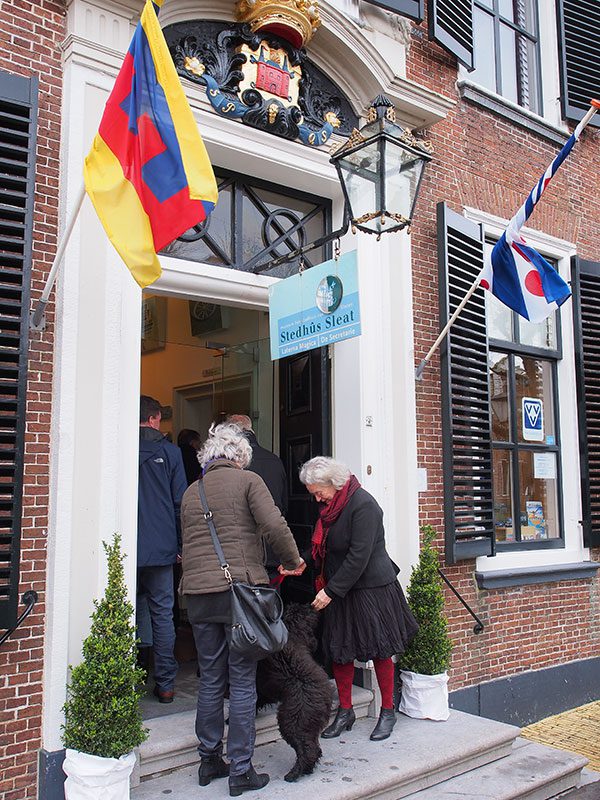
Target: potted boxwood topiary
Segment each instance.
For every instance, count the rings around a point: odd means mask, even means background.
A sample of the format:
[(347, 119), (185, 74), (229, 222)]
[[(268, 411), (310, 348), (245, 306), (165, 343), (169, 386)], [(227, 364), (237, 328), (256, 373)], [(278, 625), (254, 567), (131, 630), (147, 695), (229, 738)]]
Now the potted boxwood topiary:
[(418, 632), (403, 655), (399, 659), (402, 692), (399, 710), (411, 717), (445, 720), (449, 717), (447, 673), (452, 645), (447, 630), (447, 621), (443, 612), (444, 602), (441, 579), (438, 572), (439, 562), (438, 553), (431, 544), (436, 535), (433, 527), (428, 525), (421, 528), (423, 538), (418, 564), (413, 568), (407, 591), (408, 602), (420, 626)]
[(133, 749), (144, 741), (147, 735), (142, 723), (139, 701), (145, 674), (136, 664), (136, 634), (132, 620), (134, 608), (127, 599), (120, 536), (115, 533), (112, 544), (103, 543), (108, 562), (108, 581), (103, 600), (95, 601), (90, 634), (83, 643), (83, 661), (72, 672), (64, 708), (63, 743), (67, 749), (63, 768), (67, 776), (65, 787), (65, 800), (126, 800), (130, 797), (129, 778), (135, 763)]

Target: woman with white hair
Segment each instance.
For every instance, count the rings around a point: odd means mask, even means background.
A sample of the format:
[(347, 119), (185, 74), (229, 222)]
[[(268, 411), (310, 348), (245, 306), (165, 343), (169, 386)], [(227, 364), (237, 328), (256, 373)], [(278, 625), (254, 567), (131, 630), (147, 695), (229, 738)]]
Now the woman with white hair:
[(320, 505), (319, 515), (312, 538), (312, 555), (317, 574), (314, 608), (324, 611), (322, 643), (325, 654), (330, 658), (339, 696), (339, 706), (334, 722), (322, 732), (322, 738), (332, 738), (353, 727), (355, 716), (352, 706), (352, 686), (354, 674), (354, 660), (373, 660), (382, 698), (381, 714), (370, 738), (375, 741), (388, 738), (395, 724), (395, 713), (393, 701), (394, 675), (393, 655), (402, 653), (418, 629), (418, 625), (408, 606), (397, 578), (398, 569), (386, 551), (382, 509), (345, 465), (331, 458), (318, 456), (305, 463), (300, 470), (300, 480)]
[[(229, 776), (229, 792), (232, 797), (264, 787), (270, 781), (267, 773), (257, 774), (252, 765), (255, 735), (256, 699), (256, 662), (229, 651), (229, 633), (231, 622), (230, 589), (216, 554), (199, 495), (199, 482), (195, 481), (184, 493), (181, 508), (182, 549), (182, 578), (180, 591), (185, 597), (196, 644), (200, 674), (196, 726), (201, 761), (198, 774), (200, 786), (206, 786), (214, 779)], [(257, 585), (270, 583), (263, 564), (262, 536), (266, 539), (286, 569), (299, 574), (305, 565), (299, 554), (293, 537), (263, 481), (257, 474), (246, 470), (252, 455), (250, 444), (237, 424), (213, 425), (198, 457), (202, 470), (201, 478), (216, 530), (233, 579)], [(222, 759), (224, 724), (223, 700), (229, 684), (229, 725), (227, 749), (228, 764)]]

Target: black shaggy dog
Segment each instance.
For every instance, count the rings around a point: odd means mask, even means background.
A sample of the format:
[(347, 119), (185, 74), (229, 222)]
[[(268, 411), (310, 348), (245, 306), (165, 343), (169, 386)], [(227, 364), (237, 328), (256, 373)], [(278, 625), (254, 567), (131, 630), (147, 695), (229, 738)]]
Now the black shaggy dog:
[(317, 645), (315, 633), (319, 615), (309, 606), (291, 602), (286, 608), (283, 617), (289, 632), (288, 642), (282, 651), (259, 662), (257, 674), (258, 709), (273, 703), (279, 703), (277, 717), (279, 729), (283, 738), (296, 752), (296, 763), (285, 776), (286, 781), (293, 782), (303, 775), (311, 773), (322, 754), (319, 744), (320, 734), (329, 722), (333, 697), (333, 689), (324, 670), (313, 658)]

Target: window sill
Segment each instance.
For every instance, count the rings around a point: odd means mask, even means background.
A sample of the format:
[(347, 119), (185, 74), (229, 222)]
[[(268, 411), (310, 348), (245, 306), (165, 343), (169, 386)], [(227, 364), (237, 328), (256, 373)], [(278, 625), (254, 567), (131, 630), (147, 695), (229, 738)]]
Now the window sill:
[(459, 92), (461, 98), (492, 112), (505, 119), (561, 147), (565, 144), (569, 136), (568, 132), (549, 123), (541, 117), (518, 106), (502, 97), (466, 80), (459, 80), (457, 84)]
[(600, 568), (600, 562), (585, 561), (565, 564), (547, 565), (536, 567), (526, 567), (479, 572), (475, 572), (478, 588), (483, 589), (493, 589), (554, 582), (569, 580), (578, 580), (593, 579)]

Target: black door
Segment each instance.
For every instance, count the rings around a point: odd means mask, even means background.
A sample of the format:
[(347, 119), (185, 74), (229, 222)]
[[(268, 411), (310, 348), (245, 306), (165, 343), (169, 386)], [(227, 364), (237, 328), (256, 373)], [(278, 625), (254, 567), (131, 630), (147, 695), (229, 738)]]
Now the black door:
[[(309, 553), (312, 533), (317, 516), (317, 505), (299, 481), (298, 472), (300, 466), (315, 455), (330, 455), (330, 377), (328, 347), (295, 355), (280, 361), (280, 453), (287, 472), (289, 500), (287, 518), (288, 524), (294, 535), (301, 554)], [(296, 578), (287, 578), (282, 585), (282, 595), (286, 601), (309, 602), (314, 596), (314, 577), (311, 570), (307, 569), (302, 577)]]

